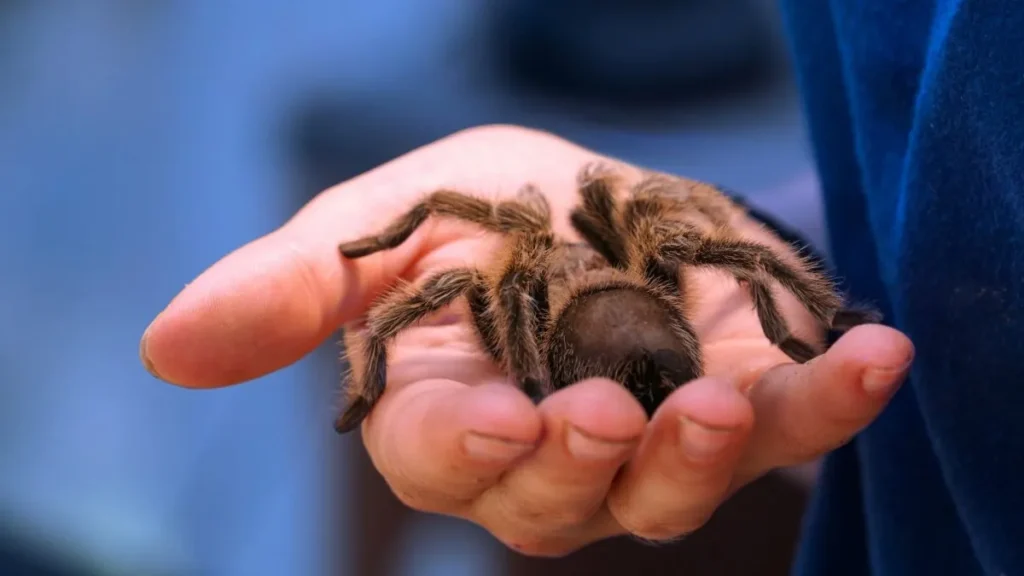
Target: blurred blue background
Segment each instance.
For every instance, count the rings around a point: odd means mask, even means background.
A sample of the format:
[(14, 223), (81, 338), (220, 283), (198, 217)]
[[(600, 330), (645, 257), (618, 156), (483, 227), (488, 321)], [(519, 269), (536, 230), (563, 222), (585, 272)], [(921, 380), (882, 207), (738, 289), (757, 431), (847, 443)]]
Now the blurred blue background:
[(150, 378), (136, 358), (138, 339), (149, 321), (187, 282), (226, 253), (277, 226), (318, 190), (460, 128), (495, 122), (525, 124), (550, 130), (626, 160), (731, 186), (821, 242), (820, 214), (799, 112), (770, 3), (738, 1), (558, 1), (380, 0), (373, 2), (226, 0), (108, 0), (76, 1), (0, 0), (0, 574), (231, 576), (354, 574), (438, 575), (505, 574), (504, 551), (480, 531), (461, 523), (423, 516), (385, 537), (390, 563), (379, 569), (346, 560), (365, 552), (363, 515), (344, 513), (362, 494), (353, 474), (362, 446), (331, 432), (331, 410), (339, 369), (332, 345), (297, 365), (248, 385), (205, 392), (180, 390)]

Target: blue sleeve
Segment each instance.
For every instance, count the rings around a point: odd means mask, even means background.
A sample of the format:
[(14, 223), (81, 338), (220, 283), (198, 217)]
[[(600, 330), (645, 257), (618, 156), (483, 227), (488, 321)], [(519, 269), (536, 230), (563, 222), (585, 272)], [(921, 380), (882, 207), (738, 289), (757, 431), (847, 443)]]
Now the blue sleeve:
[(798, 572), (805, 574), (1024, 574), (1024, 317), (1024, 4), (1014, 0), (784, 0), (784, 10), (825, 198), (832, 250), (838, 270), (856, 296), (874, 300), (887, 312), (891, 323), (910, 335), (918, 351), (911, 378), (876, 424), (830, 458), (808, 522)]

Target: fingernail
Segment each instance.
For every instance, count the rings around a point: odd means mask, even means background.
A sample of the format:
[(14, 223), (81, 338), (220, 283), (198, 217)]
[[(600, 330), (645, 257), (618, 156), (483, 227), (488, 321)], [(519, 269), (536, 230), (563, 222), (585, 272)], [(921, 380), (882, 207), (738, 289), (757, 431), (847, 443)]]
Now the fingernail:
[(618, 441), (598, 438), (570, 425), (568, 426), (566, 442), (569, 451), (575, 458), (590, 460), (608, 460), (620, 458), (633, 448), (636, 440)]
[(534, 444), (521, 442), (487, 435), (474, 432), (468, 432), (463, 441), (464, 448), (468, 455), (474, 459), (497, 462), (514, 460), (526, 454), (534, 449)]
[(730, 443), (732, 431), (731, 429), (709, 427), (685, 417), (681, 419), (680, 434), (681, 445), (688, 456), (693, 459), (699, 461), (708, 460), (718, 456)]
[(146, 370), (153, 376), (159, 379), (163, 379), (157, 372), (153, 363), (148, 356), (147, 350), (149, 333), (149, 329), (148, 326), (140, 341), (139, 350), (139, 356), (142, 363)]
[(909, 364), (899, 368), (871, 369), (866, 371), (862, 379), (862, 386), (865, 392), (870, 395), (876, 397), (884, 397), (890, 395), (902, 382), (904, 373), (909, 368)]

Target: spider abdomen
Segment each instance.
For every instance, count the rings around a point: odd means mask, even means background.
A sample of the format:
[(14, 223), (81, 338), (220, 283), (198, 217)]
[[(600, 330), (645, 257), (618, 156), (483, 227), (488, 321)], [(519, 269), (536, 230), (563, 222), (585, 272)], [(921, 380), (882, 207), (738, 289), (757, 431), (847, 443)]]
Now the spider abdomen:
[(590, 377), (606, 377), (622, 383), (641, 403), (650, 416), (667, 395), (677, 387), (701, 375), (702, 369), (699, 344), (693, 331), (671, 299), (645, 286), (616, 283), (608, 286), (592, 287), (576, 295), (556, 319), (549, 334), (548, 359), (553, 387), (558, 389)]

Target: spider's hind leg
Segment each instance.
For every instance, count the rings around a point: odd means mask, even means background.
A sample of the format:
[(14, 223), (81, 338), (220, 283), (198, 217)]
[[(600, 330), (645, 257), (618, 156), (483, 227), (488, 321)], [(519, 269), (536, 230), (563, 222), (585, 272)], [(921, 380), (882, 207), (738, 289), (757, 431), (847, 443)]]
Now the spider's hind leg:
[(761, 327), (769, 341), (797, 363), (803, 363), (818, 355), (817, 351), (808, 343), (792, 335), (787, 322), (783, 317), (769, 283), (766, 278), (759, 274), (748, 275), (744, 272), (735, 271), (734, 273), (738, 279), (742, 278), (746, 280)]
[(780, 259), (768, 248), (759, 244), (743, 240), (712, 238), (693, 235), (677, 237), (677, 242), (666, 244), (663, 249), (668, 258), (689, 264), (723, 269), (748, 286), (763, 330), (767, 338), (795, 361), (803, 363), (819, 354), (810, 344), (793, 336), (788, 324), (780, 312), (777, 301), (771, 290), (770, 281), (775, 280), (794, 295), (807, 310), (826, 328), (830, 326), (834, 316), (841, 306), (841, 301), (828, 278), (812, 270), (791, 266)]
[(366, 332), (361, 343), (363, 370), (346, 390), (347, 398), (346, 408), (335, 421), (335, 428), (338, 433), (347, 433), (359, 425), (377, 403), (384, 392), (386, 384), (387, 345), (399, 332), (414, 324), (426, 315), (441, 309), (469, 291), (486, 289), (478, 272), (468, 268), (459, 268), (440, 272), (428, 278), (421, 288), (404, 286), (393, 291), (377, 302), (370, 310), (367, 316)]

